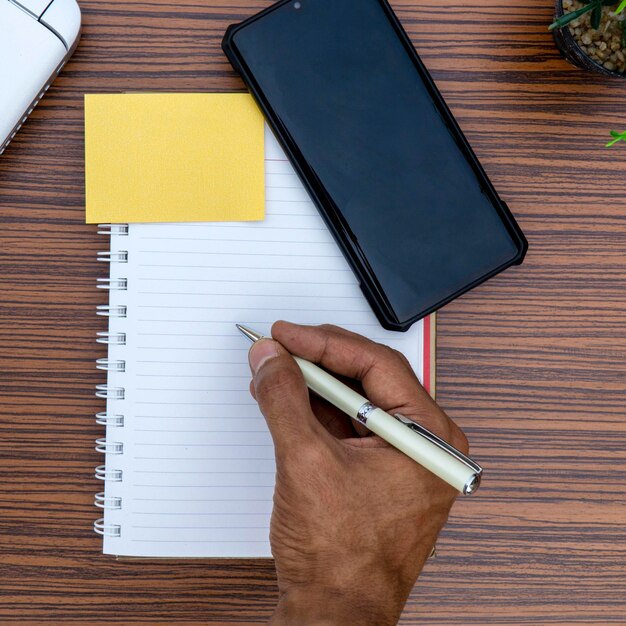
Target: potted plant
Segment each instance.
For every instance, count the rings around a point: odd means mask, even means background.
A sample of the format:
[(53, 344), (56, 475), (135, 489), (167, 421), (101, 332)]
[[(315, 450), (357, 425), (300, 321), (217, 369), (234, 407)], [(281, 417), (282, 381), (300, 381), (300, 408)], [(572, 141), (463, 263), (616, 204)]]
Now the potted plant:
[(549, 29), (553, 31), (557, 45), (567, 60), (581, 68), (612, 76), (626, 77), (626, 0), (556, 0), (555, 18)]

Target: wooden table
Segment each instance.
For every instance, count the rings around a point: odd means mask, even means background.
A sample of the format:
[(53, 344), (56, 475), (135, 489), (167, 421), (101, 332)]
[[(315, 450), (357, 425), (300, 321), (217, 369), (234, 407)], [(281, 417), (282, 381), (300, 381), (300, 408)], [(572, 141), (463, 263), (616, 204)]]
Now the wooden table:
[[(439, 401), (469, 434), (475, 456), (488, 468), (481, 495), (458, 503), (439, 545), (439, 557), (428, 565), (406, 609), (402, 624), (477, 625), (626, 624), (626, 145), (604, 149), (610, 128), (626, 129), (626, 81), (599, 78), (569, 67), (559, 56), (546, 29), (552, 10), (550, 2), (509, 3), (493, 0), (425, 0), (392, 2), (498, 189), (516, 214), (531, 243), (527, 261), (447, 307), (439, 316)], [(213, 91), (243, 89), (219, 48), (224, 29), (270, 3), (262, 0), (150, 0), (83, 0), (84, 36), (76, 55), (0, 161), (0, 469), (0, 623), (194, 623), (261, 624), (268, 618), (277, 596), (273, 566), (266, 562), (118, 562), (100, 555), (101, 542), (93, 533), (93, 467), (101, 461), (92, 444), (101, 433), (91, 416), (103, 406), (94, 396), (94, 385), (103, 380), (93, 361), (105, 353), (93, 340), (102, 325), (93, 310), (106, 299), (94, 286), (103, 269), (94, 257), (104, 245), (92, 227), (84, 226), (83, 94), (129, 90)]]

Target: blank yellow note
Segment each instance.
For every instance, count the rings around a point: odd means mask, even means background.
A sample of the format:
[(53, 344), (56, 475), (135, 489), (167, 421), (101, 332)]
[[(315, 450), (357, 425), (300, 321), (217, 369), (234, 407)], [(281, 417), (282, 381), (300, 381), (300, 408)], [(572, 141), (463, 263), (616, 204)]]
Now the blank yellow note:
[(86, 151), (86, 222), (91, 223), (236, 221), (255, 221), (264, 219), (265, 192), (264, 173), (264, 124), (262, 115), (249, 94), (122, 94), (118, 95), (86, 95), (85, 100)]

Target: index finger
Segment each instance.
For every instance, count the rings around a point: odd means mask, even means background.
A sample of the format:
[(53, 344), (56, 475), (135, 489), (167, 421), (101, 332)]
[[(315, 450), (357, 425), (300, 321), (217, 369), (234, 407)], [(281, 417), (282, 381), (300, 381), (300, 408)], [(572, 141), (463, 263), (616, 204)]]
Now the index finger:
[(293, 354), (318, 364), (332, 372), (360, 381), (370, 401), (386, 410), (410, 407), (420, 410), (432, 409), (433, 401), (423, 388), (407, 361), (400, 354), (388, 347), (374, 342), (364, 337), (335, 326), (305, 326), (279, 321), (272, 326), (272, 336)]

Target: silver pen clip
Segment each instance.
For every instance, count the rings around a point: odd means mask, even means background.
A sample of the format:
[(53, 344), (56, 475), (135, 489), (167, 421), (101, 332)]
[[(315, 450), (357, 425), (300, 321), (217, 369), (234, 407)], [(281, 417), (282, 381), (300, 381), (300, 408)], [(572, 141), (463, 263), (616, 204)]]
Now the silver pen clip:
[(406, 417), (400, 414), (395, 414), (394, 417), (399, 421), (431, 442), (461, 462), (474, 472), (474, 475), (466, 485), (463, 491), (464, 495), (470, 495), (476, 491), (480, 485), (483, 472), (483, 468), (470, 458), (430, 431), (421, 425)]

